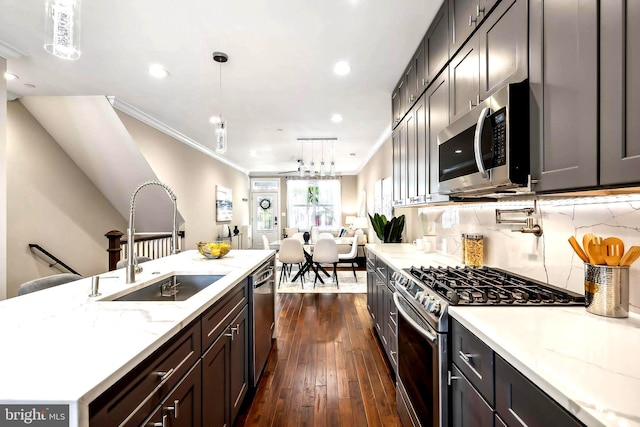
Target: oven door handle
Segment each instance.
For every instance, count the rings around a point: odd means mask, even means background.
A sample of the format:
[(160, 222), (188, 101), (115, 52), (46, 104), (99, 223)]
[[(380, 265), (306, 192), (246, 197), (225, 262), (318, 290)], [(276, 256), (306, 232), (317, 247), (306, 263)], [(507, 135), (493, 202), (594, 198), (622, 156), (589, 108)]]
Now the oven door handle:
[(491, 113), (490, 107), (486, 107), (482, 109), (479, 117), (477, 123), (474, 136), (474, 149), (475, 161), (477, 166), (480, 173), (484, 179), (489, 179), (489, 175), (484, 165), (482, 157), (482, 134), (485, 120)]
[(394, 301), (399, 314), (408, 322), (422, 335), (429, 340), (432, 344), (437, 344), (437, 336), (429, 331), (425, 329), (414, 320), (402, 307), (400, 302), (400, 298), (397, 293), (394, 293), (393, 296)]

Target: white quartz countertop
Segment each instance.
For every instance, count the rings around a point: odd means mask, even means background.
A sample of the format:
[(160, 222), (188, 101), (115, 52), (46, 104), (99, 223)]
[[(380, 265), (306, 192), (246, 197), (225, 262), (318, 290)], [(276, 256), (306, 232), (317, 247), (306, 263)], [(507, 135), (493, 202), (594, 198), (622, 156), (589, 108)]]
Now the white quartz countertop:
[[(272, 255), (275, 251), (261, 250), (233, 250), (223, 259), (207, 260), (196, 251), (189, 251), (141, 264), (143, 272), (137, 275), (135, 284), (125, 284), (125, 270), (121, 269), (100, 275), (100, 297), (90, 298), (91, 278), (84, 279), (0, 302), (0, 340), (3, 344), (0, 353), (0, 403), (58, 403), (70, 405), (71, 426), (88, 426), (88, 404), (130, 370), (203, 312)], [(224, 274), (224, 277), (185, 301), (140, 302), (126, 301), (106, 301), (134, 289), (141, 288), (154, 281), (173, 274)]]
[[(450, 315), (475, 334), (497, 353), (587, 426), (603, 426), (640, 427), (640, 315), (633, 313), (626, 319), (613, 319), (590, 314), (582, 307), (461, 307), (449, 306)], [(415, 246), (404, 244), (367, 245), (367, 248), (397, 270), (413, 265), (458, 265), (460, 261), (438, 254), (425, 254), (416, 250)]]

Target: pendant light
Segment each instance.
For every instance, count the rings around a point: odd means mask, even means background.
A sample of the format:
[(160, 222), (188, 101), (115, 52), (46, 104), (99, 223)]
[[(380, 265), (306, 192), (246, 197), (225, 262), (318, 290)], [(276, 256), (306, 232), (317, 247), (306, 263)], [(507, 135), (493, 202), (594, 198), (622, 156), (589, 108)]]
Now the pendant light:
[(79, 59), (81, 52), (80, 47), (81, 25), (81, 7), (80, 0), (47, 0), (45, 6), (45, 38), (44, 49), (51, 54), (61, 59), (74, 60)]
[(321, 143), (321, 155), (322, 157), (320, 167), (320, 176), (323, 177), (325, 176), (325, 166), (323, 157), (324, 153), (324, 140), (322, 140)]
[(304, 148), (303, 142), (301, 142), (301, 157), (299, 167), (299, 173), (301, 178), (304, 177), (305, 173), (304, 156), (304, 152), (303, 148)]
[(335, 177), (336, 175), (335, 164), (333, 159), (334, 157), (334, 141), (332, 141), (332, 148), (331, 152), (332, 156), (330, 166), (330, 175), (331, 177)]
[(313, 150), (314, 152), (314, 143), (312, 139), (311, 144), (311, 157), (312, 157), (310, 165), (310, 177), (314, 178), (316, 173), (315, 169), (314, 156)]
[[(222, 113), (219, 114), (220, 121), (216, 124), (215, 137), (215, 151), (220, 154), (225, 153), (227, 148), (227, 135), (226, 122), (223, 120)], [(228, 55), (224, 53), (220, 52), (213, 52), (213, 60), (220, 64), (219, 82), (220, 96), (220, 104), (222, 109), (222, 74), (221, 67), (222, 63), (226, 63), (228, 60)]]

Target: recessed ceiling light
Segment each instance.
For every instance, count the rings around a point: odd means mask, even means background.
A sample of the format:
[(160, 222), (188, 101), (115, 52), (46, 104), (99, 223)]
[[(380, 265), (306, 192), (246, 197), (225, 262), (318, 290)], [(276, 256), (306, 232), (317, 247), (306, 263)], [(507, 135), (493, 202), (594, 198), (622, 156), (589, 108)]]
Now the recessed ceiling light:
[(169, 73), (168, 72), (164, 67), (158, 64), (152, 64), (149, 68), (149, 73), (154, 77), (160, 79), (167, 77)]
[(345, 75), (349, 74), (351, 70), (351, 66), (345, 61), (340, 61), (335, 64), (334, 68), (334, 72), (338, 75)]
[(331, 118), (331, 119), (334, 123), (338, 123), (343, 121), (343, 117), (339, 114), (333, 114)]
[(211, 124), (216, 124), (220, 123), (220, 116), (218, 115), (216, 116), (211, 116), (209, 120)]
[(28, 88), (36, 88), (36, 86), (32, 84), (26, 83), (23, 85)]
[(15, 80), (20, 78), (16, 75), (5, 71), (4, 76), (7, 81), (10, 81)]

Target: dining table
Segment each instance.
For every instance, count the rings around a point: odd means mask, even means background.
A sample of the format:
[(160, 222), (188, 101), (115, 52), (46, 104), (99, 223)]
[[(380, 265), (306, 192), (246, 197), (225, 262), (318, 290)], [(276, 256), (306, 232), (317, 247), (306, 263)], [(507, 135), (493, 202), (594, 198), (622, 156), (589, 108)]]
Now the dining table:
[[(325, 284), (319, 272), (325, 273), (326, 277), (330, 277), (330, 275), (322, 266), (318, 265), (318, 269), (314, 266), (312, 252), (316, 242), (311, 240), (302, 243), (305, 256), (305, 262), (291, 281), (294, 282), (302, 275), (312, 269), (322, 284)], [(340, 246), (344, 246), (348, 247), (352, 245), (354, 237), (335, 237), (336, 244), (339, 248), (338, 251), (340, 254)], [(270, 242), (269, 247), (277, 251), (280, 248), (281, 240)], [(348, 249), (344, 252), (348, 254)]]

